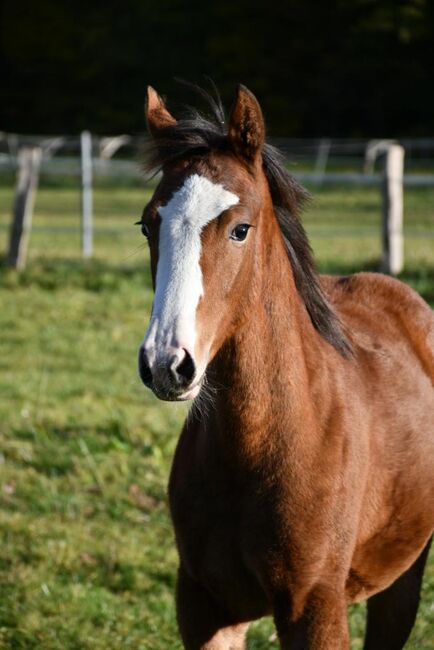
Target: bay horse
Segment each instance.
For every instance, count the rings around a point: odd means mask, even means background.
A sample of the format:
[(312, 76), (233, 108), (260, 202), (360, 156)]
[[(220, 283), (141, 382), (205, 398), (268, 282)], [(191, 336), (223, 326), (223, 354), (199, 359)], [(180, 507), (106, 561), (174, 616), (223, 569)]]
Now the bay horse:
[(306, 194), (287, 172), (275, 149), (265, 142), (264, 119), (257, 99), (240, 85), (226, 129), (218, 104), (214, 121), (194, 111), (176, 120), (153, 88), (148, 89), (146, 114), (151, 143), (147, 168), (162, 170), (161, 179), (139, 222), (148, 240), (155, 293), (150, 323), (138, 353), (140, 379), (162, 400), (194, 400), (178, 442), (169, 483), (169, 502), (180, 560), (176, 596), (178, 625), (187, 650), (237, 650), (244, 647), (248, 622), (273, 614), (281, 649), (338, 650), (349, 647), (347, 605), (367, 598), (366, 650), (399, 650), (407, 640), (415, 620), (423, 571), (434, 529), (434, 318), (432, 310), (414, 291), (397, 280), (378, 274), (360, 273), (347, 277), (319, 277), (299, 215)]

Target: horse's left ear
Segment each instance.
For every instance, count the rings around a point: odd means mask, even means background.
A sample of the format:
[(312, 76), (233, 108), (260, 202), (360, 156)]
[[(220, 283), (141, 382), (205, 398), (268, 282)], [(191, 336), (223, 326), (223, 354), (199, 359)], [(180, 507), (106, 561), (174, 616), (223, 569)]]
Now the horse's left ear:
[(264, 120), (259, 103), (254, 95), (244, 85), (238, 85), (237, 94), (231, 113), (229, 122), (228, 137), (231, 144), (235, 152), (251, 164), (255, 163), (259, 159), (262, 147), (265, 141), (265, 127)]
[(145, 113), (148, 129), (150, 133), (153, 137), (158, 137), (165, 128), (176, 124), (176, 120), (167, 109), (163, 100), (157, 92), (150, 86), (148, 86), (145, 107)]

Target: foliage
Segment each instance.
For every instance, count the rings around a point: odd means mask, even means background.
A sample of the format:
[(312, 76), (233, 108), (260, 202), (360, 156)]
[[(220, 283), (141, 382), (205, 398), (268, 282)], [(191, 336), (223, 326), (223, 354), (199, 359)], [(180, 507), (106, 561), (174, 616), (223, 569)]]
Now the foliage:
[(0, 62), (3, 96), (0, 129), (18, 132), (76, 132), (85, 127), (97, 132), (130, 132), (144, 129), (142, 110), (145, 85), (151, 83), (177, 101), (192, 101), (189, 95), (172, 81), (176, 76), (202, 83), (205, 74), (216, 80), (226, 101), (231, 101), (236, 83), (242, 82), (252, 88), (263, 104), (272, 133), (282, 135), (338, 135), (397, 136), (407, 134), (425, 134), (433, 130), (434, 85), (432, 81), (433, 58), (434, 4), (426, 0), (339, 0), (320, 3), (310, 0), (289, 0), (272, 7), (263, 0), (209, 3), (191, 0), (187, 6), (179, 0), (129, 0), (125, 3), (41, 0), (4, 3), (1, 23)]

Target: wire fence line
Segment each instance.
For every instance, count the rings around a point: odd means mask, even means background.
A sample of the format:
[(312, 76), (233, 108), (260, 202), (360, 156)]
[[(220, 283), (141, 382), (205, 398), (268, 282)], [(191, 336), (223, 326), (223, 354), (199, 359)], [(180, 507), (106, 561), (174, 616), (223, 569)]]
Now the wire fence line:
[[(320, 175), (313, 171), (300, 171), (295, 167), (290, 166), (290, 170), (295, 179), (301, 183), (324, 184), (339, 184), (361, 186), (375, 186), (380, 184), (383, 176), (382, 172), (369, 173), (346, 171), (325, 171)], [(92, 161), (93, 174), (98, 177), (115, 178), (127, 178), (142, 180), (143, 176), (139, 162), (128, 160), (102, 160), (93, 156)], [(41, 173), (54, 176), (69, 176), (79, 178), (81, 174), (81, 167), (79, 159), (61, 156), (50, 159), (42, 159), (40, 169)], [(434, 187), (434, 173), (416, 173), (408, 173), (404, 175), (404, 185), (408, 187)], [(16, 171), (18, 167), (18, 160), (0, 160), (0, 171)]]
[[(73, 213), (78, 217), (72, 224), (70, 218), (56, 225), (51, 218), (48, 222), (35, 224), (32, 229), (38, 232), (76, 233), (81, 229), (83, 255), (92, 255), (92, 239), (94, 234), (121, 232), (128, 224), (99, 222), (93, 221), (94, 211), (92, 192), (102, 183), (134, 183), (148, 188), (157, 182), (157, 178), (150, 180), (144, 178), (140, 163), (146, 141), (146, 137), (123, 134), (112, 136), (49, 136), (0, 133), (0, 186), (13, 186), (15, 174), (19, 175), (20, 153), (25, 149), (38, 149), (41, 153), (38, 171), (40, 189), (46, 187), (52, 182), (60, 184), (64, 181), (82, 194)], [(407, 238), (434, 238), (434, 210), (429, 193), (434, 186), (434, 138), (393, 140), (379, 140), (305, 139), (279, 138), (271, 141), (285, 154), (287, 167), (294, 177), (317, 193), (340, 185), (347, 193), (369, 187), (383, 196), (383, 215), (385, 208), (385, 161), (391, 148), (401, 146), (406, 153), (401, 182), (407, 196), (427, 192), (422, 218), (419, 204), (417, 225), (413, 209), (405, 211), (404, 233)], [(364, 223), (362, 228), (350, 222), (344, 225), (315, 223), (315, 237), (343, 237), (379, 234), (385, 228), (381, 224), (381, 199), (378, 204), (378, 220), (374, 223)], [(10, 220), (1, 219), (0, 230), (10, 229)], [(96, 206), (97, 217), (101, 208)], [(8, 212), (12, 215), (12, 204)], [(86, 141), (87, 152), (83, 150)]]
[[(381, 153), (381, 143), (400, 143), (405, 149), (405, 168), (404, 183), (408, 186), (434, 186), (434, 138), (405, 138), (397, 140), (337, 139), (323, 138), (311, 139), (289, 138), (271, 138), (270, 142), (276, 146), (284, 153), (291, 173), (302, 182), (315, 183), (336, 183), (366, 185), (374, 185), (381, 182), (382, 175), (378, 165), (375, 173), (375, 163), (377, 156), (371, 157), (371, 152), (377, 150)], [(52, 136), (11, 134), (0, 132), (0, 171), (16, 171), (18, 164), (18, 150), (23, 147), (40, 147), (42, 151), (41, 173), (52, 175), (80, 176), (81, 136)], [(121, 134), (112, 136), (102, 136), (92, 135), (92, 160), (94, 172), (96, 176), (141, 178), (141, 172), (139, 162), (147, 140), (146, 136)]]

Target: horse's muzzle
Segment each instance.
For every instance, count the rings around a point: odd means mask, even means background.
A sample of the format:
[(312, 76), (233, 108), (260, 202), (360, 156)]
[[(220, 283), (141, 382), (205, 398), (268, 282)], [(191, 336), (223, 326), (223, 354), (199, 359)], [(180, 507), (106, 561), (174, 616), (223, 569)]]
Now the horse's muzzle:
[(144, 385), (151, 389), (161, 399), (171, 401), (192, 399), (197, 393), (195, 384), (196, 368), (194, 360), (188, 351), (183, 348), (179, 349), (172, 349), (164, 356), (158, 357), (151, 367), (145, 348), (142, 344), (139, 349), (138, 362), (138, 367), (139, 375)]

